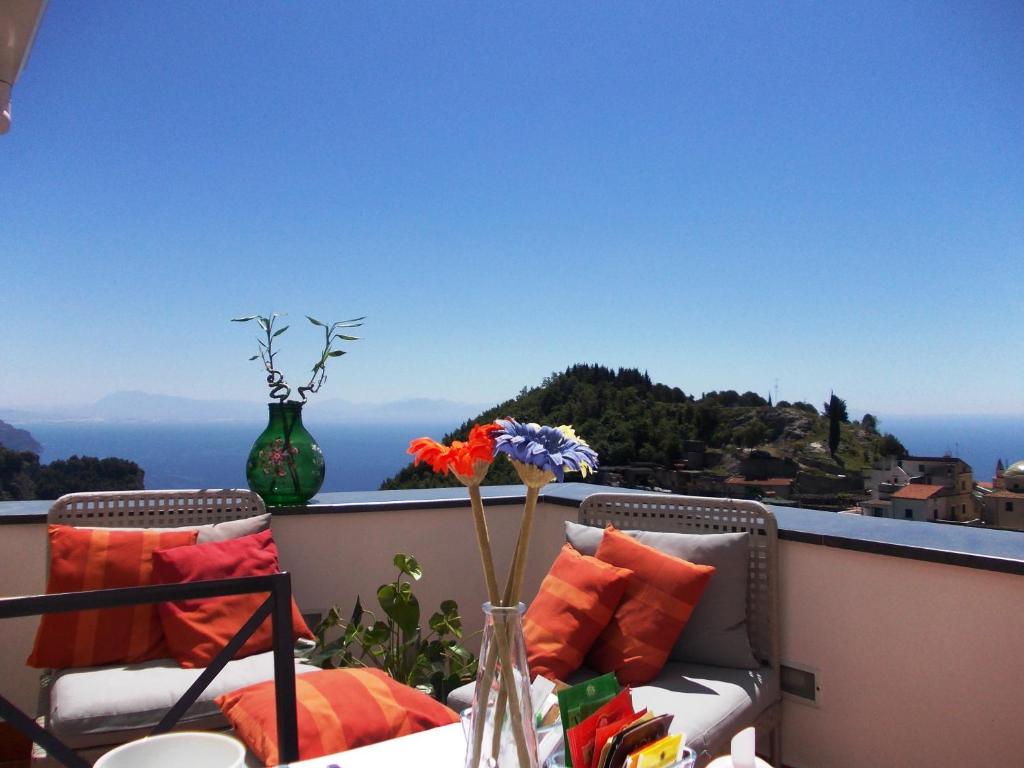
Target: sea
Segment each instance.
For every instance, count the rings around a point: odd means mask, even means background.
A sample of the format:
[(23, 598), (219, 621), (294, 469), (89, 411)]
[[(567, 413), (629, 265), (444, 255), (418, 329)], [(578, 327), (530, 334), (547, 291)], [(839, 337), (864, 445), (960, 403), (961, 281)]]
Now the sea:
[[(76, 455), (125, 458), (134, 461), (144, 469), (146, 488), (203, 488), (246, 487), (245, 462), (252, 443), (266, 424), (224, 423), (184, 424), (90, 422), (28, 423), (14, 424), (28, 430), (43, 447), (40, 458), (43, 463)], [(406, 450), (411, 439), (424, 436), (440, 439), (454, 427), (449, 423), (419, 422), (415, 423), (374, 425), (337, 423), (307, 426), (321, 447), (326, 461), (326, 474), (322, 492), (377, 490), (382, 482), (403, 468), (411, 460)]]
[[(255, 423), (154, 424), (99, 422), (27, 422), (14, 425), (29, 430), (43, 446), (41, 461), (46, 462), (75, 455), (114, 456), (133, 460), (145, 470), (146, 488), (245, 487), (244, 466), (249, 447), (264, 425)], [(323, 492), (375, 490), (410, 461), (406, 450), (410, 439), (426, 435), (438, 440), (455, 425), (424, 421), (398, 424), (356, 424), (332, 423), (308, 426), (324, 452), (327, 468)], [(1006, 463), (1024, 459), (1024, 415), (1016, 416), (903, 416), (879, 417), (879, 430), (895, 434), (913, 455), (941, 456), (956, 455), (972, 466), (976, 480), (991, 480), (998, 458)]]

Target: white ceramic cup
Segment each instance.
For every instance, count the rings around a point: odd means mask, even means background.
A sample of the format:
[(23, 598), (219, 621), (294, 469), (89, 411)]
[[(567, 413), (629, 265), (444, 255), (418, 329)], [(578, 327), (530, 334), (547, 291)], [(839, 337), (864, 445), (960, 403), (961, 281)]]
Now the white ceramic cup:
[(105, 754), (94, 764), (94, 768), (181, 768), (242, 768), (246, 750), (238, 740), (222, 734), (205, 732), (175, 732), (142, 739), (124, 744)]

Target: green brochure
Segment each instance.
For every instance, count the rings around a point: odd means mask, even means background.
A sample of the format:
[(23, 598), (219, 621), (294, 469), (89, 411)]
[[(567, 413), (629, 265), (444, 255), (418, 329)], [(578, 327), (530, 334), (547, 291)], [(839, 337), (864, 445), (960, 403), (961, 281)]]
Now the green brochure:
[[(608, 673), (579, 684), (563, 689), (557, 695), (565, 745), (569, 743), (567, 732), (616, 696), (621, 690), (614, 673)], [(571, 756), (567, 748), (565, 754), (567, 768), (572, 768)]]

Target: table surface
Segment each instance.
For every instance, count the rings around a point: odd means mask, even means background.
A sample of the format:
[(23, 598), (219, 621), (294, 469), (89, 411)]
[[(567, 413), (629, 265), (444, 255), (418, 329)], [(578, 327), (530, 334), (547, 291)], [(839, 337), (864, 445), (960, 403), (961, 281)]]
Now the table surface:
[[(453, 724), (337, 754), (291, 764), (290, 768), (371, 768), (413, 766), (417, 768), (463, 768), (466, 754), (466, 744), (462, 724)], [(708, 768), (731, 768), (732, 763), (728, 755), (712, 761)], [(771, 768), (770, 764), (756, 757), (757, 768)]]
[(337, 754), (291, 764), (291, 768), (373, 768), (411, 766), (418, 768), (464, 768), (466, 745), (462, 724), (456, 723)]

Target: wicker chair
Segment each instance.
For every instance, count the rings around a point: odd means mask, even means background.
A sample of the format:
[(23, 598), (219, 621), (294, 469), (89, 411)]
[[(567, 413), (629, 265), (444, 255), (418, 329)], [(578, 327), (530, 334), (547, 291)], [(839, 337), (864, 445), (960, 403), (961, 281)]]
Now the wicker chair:
[[(601, 493), (587, 497), (580, 506), (579, 517), (580, 524), (602, 527), (611, 524), (620, 529), (699, 534), (745, 532), (749, 534), (750, 551), (747, 590), (747, 626), (752, 651), (758, 661), (770, 667), (777, 680), (780, 670), (777, 525), (773, 514), (761, 504), (753, 501), (653, 494), (628, 494)], [(776, 765), (781, 765), (781, 697), (760, 715), (754, 724), (761, 733), (771, 733), (771, 762)], [(725, 753), (728, 749), (728, 741), (713, 745), (711, 753)]]
[(82, 493), (67, 494), (55, 501), (48, 512), (48, 523), (84, 527), (159, 528), (196, 526), (242, 519), (264, 514), (266, 510), (262, 498), (248, 490), (225, 489), (221, 490), (165, 490)]
[[(47, 523), (83, 527), (122, 528), (170, 528), (195, 527), (244, 519), (266, 514), (266, 508), (261, 498), (251, 491), (234, 489), (205, 490), (161, 490), (73, 493), (62, 496), (49, 508)], [(42, 675), (38, 713), (40, 724), (49, 728), (50, 696), (55, 671), (47, 669)], [(138, 736), (138, 732), (128, 732), (123, 735), (113, 732), (106, 747)], [(53, 764), (37, 746), (33, 754), (33, 765), (45, 766)], [(93, 752), (89, 746), (80, 745), (81, 754), (91, 757), (103, 751)], [(47, 565), (51, 556), (47, 550)]]

